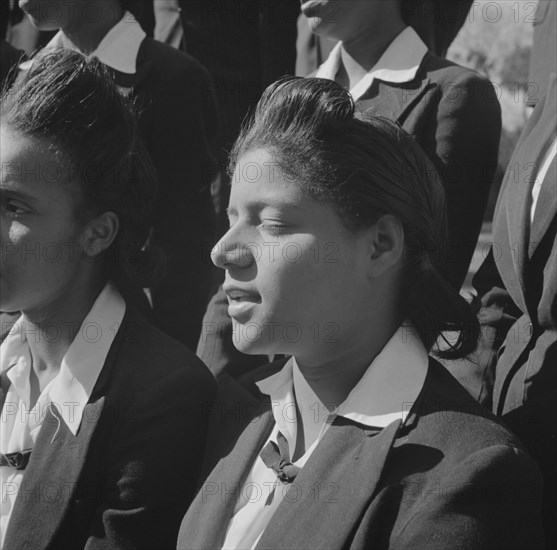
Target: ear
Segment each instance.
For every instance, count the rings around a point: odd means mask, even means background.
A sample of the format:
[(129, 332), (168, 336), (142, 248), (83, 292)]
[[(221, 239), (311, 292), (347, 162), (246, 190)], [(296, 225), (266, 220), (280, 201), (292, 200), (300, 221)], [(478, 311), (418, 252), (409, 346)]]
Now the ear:
[(380, 276), (398, 267), (402, 264), (402, 260), (404, 248), (404, 230), (401, 222), (397, 217), (390, 215), (383, 215), (378, 220), (375, 225), (368, 229), (368, 273), (370, 277), (375, 278)]
[(84, 255), (91, 259), (93, 259), (109, 248), (114, 241), (119, 231), (119, 218), (114, 212), (108, 211), (88, 221), (83, 233), (82, 247)]

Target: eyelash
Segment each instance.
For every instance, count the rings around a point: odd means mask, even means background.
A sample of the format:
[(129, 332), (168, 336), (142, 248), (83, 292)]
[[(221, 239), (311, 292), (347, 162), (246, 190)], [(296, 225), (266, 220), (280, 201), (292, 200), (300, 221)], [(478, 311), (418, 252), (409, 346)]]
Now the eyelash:
[(8, 216), (13, 217), (18, 217), (25, 214), (29, 212), (27, 209), (16, 204), (11, 200), (7, 200), (3, 205), (6, 211)]
[(282, 224), (267, 224), (263, 223), (260, 227), (265, 230), (272, 233), (279, 234), (284, 232), (287, 228), (287, 226)]

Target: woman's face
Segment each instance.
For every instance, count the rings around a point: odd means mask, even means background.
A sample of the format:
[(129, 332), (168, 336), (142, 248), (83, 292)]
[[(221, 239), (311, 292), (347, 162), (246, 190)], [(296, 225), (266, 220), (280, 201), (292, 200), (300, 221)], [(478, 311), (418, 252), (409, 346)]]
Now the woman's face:
[(399, 0), (301, 0), (301, 11), (308, 19), (312, 32), (325, 37), (337, 40), (346, 41), (353, 39), (364, 32), (368, 32), (376, 26), (390, 19), (385, 15), (392, 10), (400, 10)]
[(315, 358), (327, 356), (335, 347), (345, 346), (351, 338), (362, 333), (360, 322), (370, 285), (366, 275), (367, 249), (366, 239), (346, 229), (333, 207), (304, 195), (297, 183), (283, 173), (271, 154), (263, 149), (246, 153), (239, 161), (234, 174), (228, 211), (230, 228), (213, 250), (212, 259), (217, 266), (226, 269), (224, 288), (229, 302), (228, 310), (233, 322), (235, 346), (242, 352), (267, 354), (282, 353)]
[(76, 220), (75, 211), (78, 195), (70, 180), (70, 167), (54, 153), (45, 141), (12, 131), (9, 127), (2, 125), (0, 129), (0, 148), (1, 170), (0, 195), (1, 252), (0, 273), (0, 311), (19, 311), (41, 315), (60, 305), (68, 295), (86, 261), (82, 255), (84, 240), (83, 225)]

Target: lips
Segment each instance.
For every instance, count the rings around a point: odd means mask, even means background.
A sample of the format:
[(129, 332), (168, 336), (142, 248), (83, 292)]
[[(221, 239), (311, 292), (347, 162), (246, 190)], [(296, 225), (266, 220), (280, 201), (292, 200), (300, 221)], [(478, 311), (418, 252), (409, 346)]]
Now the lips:
[(229, 285), (224, 285), (224, 290), (229, 302), (228, 309), (229, 316), (241, 323), (247, 321), (251, 316), (254, 308), (261, 303), (261, 296), (257, 293), (250, 290), (235, 286)]

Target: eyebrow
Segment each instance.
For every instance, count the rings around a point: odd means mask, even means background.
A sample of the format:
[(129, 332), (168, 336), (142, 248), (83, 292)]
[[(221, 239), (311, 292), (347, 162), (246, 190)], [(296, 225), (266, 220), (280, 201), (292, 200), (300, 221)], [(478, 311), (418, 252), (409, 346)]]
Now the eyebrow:
[(0, 188), (0, 196), (19, 199), (23, 201), (36, 203), (38, 199), (34, 196), (30, 194), (21, 191), (16, 188), (8, 186), (2, 185)]
[[(281, 209), (290, 209), (301, 210), (302, 208), (294, 203), (278, 200), (268, 199), (270, 200), (262, 201), (250, 202), (247, 206), (248, 210), (261, 210), (268, 207), (272, 208)], [(233, 207), (226, 208), (226, 213), (229, 215), (233, 214), (237, 214), (237, 209)]]

